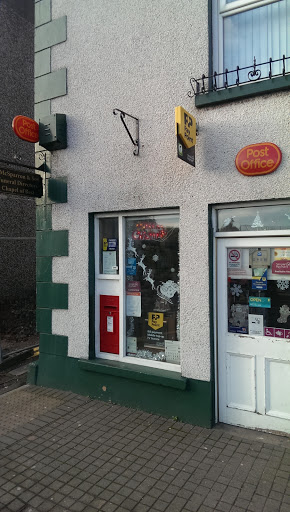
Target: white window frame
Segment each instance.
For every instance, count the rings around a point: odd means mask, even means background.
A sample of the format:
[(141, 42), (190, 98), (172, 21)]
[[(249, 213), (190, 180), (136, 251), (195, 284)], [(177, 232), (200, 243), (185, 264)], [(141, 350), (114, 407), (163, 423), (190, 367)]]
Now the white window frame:
[[(125, 271), (126, 265), (125, 261), (126, 241), (126, 228), (125, 224), (126, 218), (131, 217), (172, 214), (180, 216), (180, 212), (177, 208), (175, 209), (145, 210), (125, 212), (115, 212), (95, 214), (95, 295), (97, 299), (98, 289), (98, 281), (110, 281), (114, 280), (120, 282), (119, 307), (119, 354), (113, 354), (100, 351), (100, 338), (99, 334), (100, 322), (100, 318), (99, 301), (96, 300), (95, 317), (95, 333), (96, 339), (95, 358), (118, 361), (126, 363), (165, 370), (173, 371), (181, 373), (181, 365), (170, 363), (139, 358), (126, 355), (126, 278)], [(113, 218), (118, 218), (119, 234), (119, 274), (114, 275), (100, 274), (99, 269), (100, 254), (99, 245), (99, 220), (103, 218)]]
[[(213, 71), (220, 73), (225, 71), (223, 64), (224, 59), (223, 52), (223, 19), (226, 17), (271, 4), (278, 2), (283, 0), (237, 0), (228, 4), (227, 5), (226, 0), (212, 0), (213, 11), (212, 24), (212, 35), (213, 57)], [(253, 64), (250, 61), (248, 65)]]

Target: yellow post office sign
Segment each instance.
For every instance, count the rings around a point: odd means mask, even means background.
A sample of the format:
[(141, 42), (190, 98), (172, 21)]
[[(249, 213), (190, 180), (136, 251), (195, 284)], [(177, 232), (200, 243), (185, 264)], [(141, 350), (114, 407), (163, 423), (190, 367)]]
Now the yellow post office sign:
[(175, 127), (176, 133), (181, 139), (186, 149), (188, 149), (196, 145), (196, 119), (190, 114), (183, 108), (183, 107), (179, 106), (175, 108)]
[(107, 238), (103, 238), (103, 251), (107, 251), (108, 249), (108, 240)]
[(164, 313), (149, 312), (148, 315), (148, 326), (150, 326), (153, 330), (157, 330), (163, 327), (164, 319)]

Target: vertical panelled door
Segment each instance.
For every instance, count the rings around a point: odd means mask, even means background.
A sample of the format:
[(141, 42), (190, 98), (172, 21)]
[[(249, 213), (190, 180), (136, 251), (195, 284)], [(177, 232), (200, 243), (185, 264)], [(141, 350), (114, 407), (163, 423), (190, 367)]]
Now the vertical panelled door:
[(252, 428), (257, 428), (290, 433), (290, 256), (290, 237), (262, 237), (260, 238), (221, 238), (217, 240), (217, 299), (218, 339), (217, 351), (218, 355), (218, 419), (222, 422)]

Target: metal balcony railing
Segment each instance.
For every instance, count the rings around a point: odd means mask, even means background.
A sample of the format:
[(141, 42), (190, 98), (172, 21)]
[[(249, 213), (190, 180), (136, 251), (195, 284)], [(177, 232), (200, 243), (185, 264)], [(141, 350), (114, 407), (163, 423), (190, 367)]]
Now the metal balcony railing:
[(190, 81), (191, 89), (188, 93), (188, 97), (192, 97), (210, 92), (227, 89), (231, 87), (236, 87), (248, 83), (260, 80), (261, 81), (280, 76), (284, 76), (290, 73), (290, 57), (283, 56), (281, 59), (274, 59), (270, 58), (268, 61), (257, 64), (256, 62), (256, 58), (254, 57), (253, 65), (240, 68), (239, 66), (232, 70), (225, 69), (225, 71), (221, 73), (214, 72), (213, 75), (207, 76), (203, 74), (201, 78), (197, 79), (191, 76)]

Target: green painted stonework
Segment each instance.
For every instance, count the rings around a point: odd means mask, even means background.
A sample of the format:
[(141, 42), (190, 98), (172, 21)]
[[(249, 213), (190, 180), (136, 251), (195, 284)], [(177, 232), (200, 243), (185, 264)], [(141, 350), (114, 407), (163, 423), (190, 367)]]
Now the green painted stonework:
[(43, 24), (47, 23), (51, 21), (51, 0), (41, 0), (35, 4), (35, 27), (37, 27)]
[(52, 257), (37, 257), (36, 260), (36, 281), (39, 282), (51, 282), (52, 280)]
[(67, 20), (66, 16), (62, 17), (54, 20), (41, 26), (35, 28), (35, 52), (37, 52), (60, 43), (66, 41), (67, 35)]
[(48, 181), (48, 199), (53, 202), (58, 203), (66, 203), (67, 201), (67, 178), (65, 177), (62, 177), (58, 178), (50, 178)]
[(36, 300), (37, 308), (65, 309), (68, 309), (68, 284), (62, 283), (50, 283), (38, 282), (36, 286)]
[(224, 103), (235, 101), (266, 94), (278, 92), (290, 89), (290, 74), (285, 76), (277, 77), (270, 79), (254, 82), (240, 86), (230, 87), (228, 89), (202, 94), (195, 96), (195, 106), (198, 108), (213, 106)]
[(38, 361), (31, 363), (28, 368), (27, 379), (27, 384), (32, 385), (36, 385), (37, 383), (38, 364)]
[(36, 233), (36, 252), (37, 256), (68, 256), (68, 230), (58, 231), (45, 231)]
[(182, 377), (178, 372), (169, 371), (153, 368), (120, 362), (118, 361), (106, 361), (102, 359), (97, 359), (93, 360), (85, 361), (79, 360), (79, 367), (83, 370), (106, 375), (111, 375), (136, 381), (148, 382), (173, 388), (185, 390), (187, 383), (187, 379)]
[(50, 309), (37, 309), (36, 312), (36, 331), (40, 333), (46, 333), (51, 334), (52, 330), (52, 310)]
[(38, 205), (36, 208), (36, 229), (37, 231), (48, 230), (52, 230), (52, 226), (51, 205)]
[[(50, 100), (46, 100), (44, 101), (43, 101), (34, 105), (34, 119), (38, 122), (41, 117), (44, 117), (50, 115), (51, 111), (51, 102)], [(39, 145), (37, 143), (36, 145), (36, 151), (40, 150), (39, 149)], [(38, 165), (35, 166), (38, 167)]]
[(51, 52), (50, 48), (43, 50), (35, 54), (35, 59), (34, 76), (37, 77), (50, 73), (51, 69)]
[(94, 214), (90, 212), (88, 217), (89, 225), (89, 358), (92, 359), (95, 357), (95, 245), (94, 222)]
[(37, 380), (37, 385), (72, 391), (108, 402), (115, 403), (167, 417), (176, 417), (182, 421), (210, 428), (213, 424), (212, 408), (213, 396), (213, 387), (211, 382), (205, 382), (196, 380), (186, 379), (186, 390), (173, 388), (162, 384), (162, 377), (155, 383), (129, 379), (107, 374), (86, 371), (81, 368), (77, 359), (44, 353), (40, 347), (39, 366)]
[[(36, 145), (35, 162), (35, 167), (37, 167), (40, 171), (51, 174), (51, 153), (37, 143)], [(49, 177), (46, 173), (46, 178), (48, 179)], [(43, 179), (45, 179), (45, 175), (42, 175)], [(45, 198), (43, 195), (43, 200), (45, 200)]]
[(35, 79), (35, 103), (43, 102), (43, 101), (65, 95), (67, 94), (67, 72), (66, 67), (39, 77)]
[(41, 334), (40, 339), (39, 346), (40, 354), (54, 355), (59, 356), (67, 356), (68, 348), (68, 337), (64, 336), (49, 334)]

